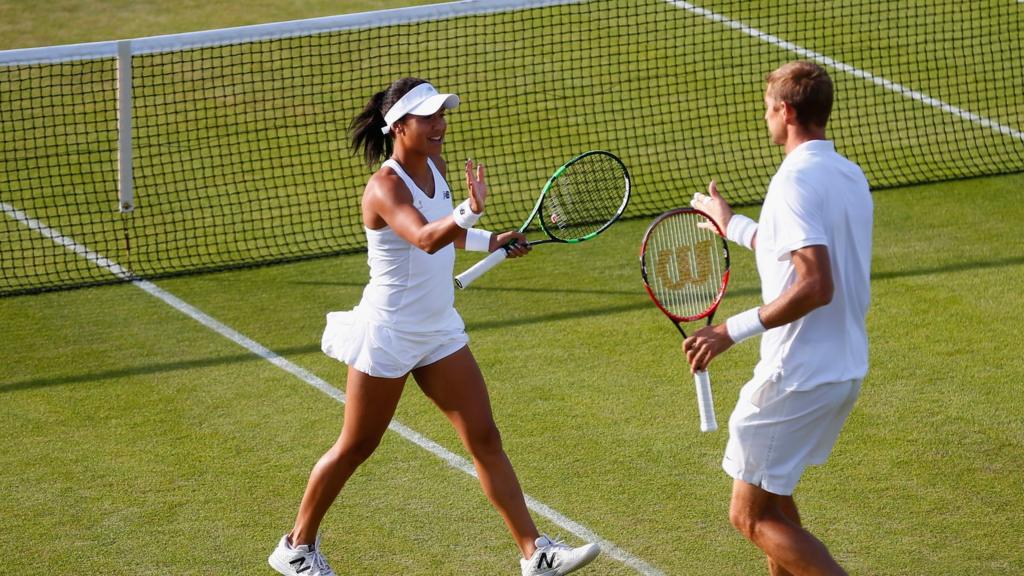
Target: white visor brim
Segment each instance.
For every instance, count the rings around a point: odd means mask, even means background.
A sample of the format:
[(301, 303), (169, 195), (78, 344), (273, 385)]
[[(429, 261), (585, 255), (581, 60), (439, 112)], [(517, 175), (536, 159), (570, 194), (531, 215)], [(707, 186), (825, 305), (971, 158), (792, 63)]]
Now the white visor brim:
[(424, 83), (416, 86), (395, 103), (385, 116), (385, 126), (381, 129), (384, 134), (389, 133), (392, 125), (406, 115), (411, 114), (419, 116), (429, 116), (441, 109), (450, 109), (459, 105), (460, 99), (456, 94), (440, 94), (430, 83)]

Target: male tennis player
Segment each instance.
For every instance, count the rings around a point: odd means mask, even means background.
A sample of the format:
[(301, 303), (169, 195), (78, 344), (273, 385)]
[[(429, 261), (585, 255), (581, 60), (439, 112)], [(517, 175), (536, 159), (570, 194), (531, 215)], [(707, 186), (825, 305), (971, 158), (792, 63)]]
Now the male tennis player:
[(801, 61), (785, 64), (767, 76), (765, 120), (773, 143), (783, 147), (786, 156), (769, 185), (758, 222), (734, 213), (711, 181), (708, 195), (696, 194), (691, 204), (707, 213), (726, 231), (727, 239), (754, 250), (764, 304), (729, 318), (724, 324), (703, 328), (685, 340), (682, 347), (694, 371), (702, 368), (734, 344), (763, 333), (759, 360), (752, 379), (743, 387), (729, 423), (730, 434), (722, 466), (734, 480), (730, 510), (731, 523), (766, 554), (771, 575), (846, 574), (821, 542), (803, 528), (792, 494), (806, 466), (825, 463), (856, 400), (869, 363), (865, 318), (869, 304), (873, 206), (868, 184), (860, 168), (837, 153), (824, 133), (833, 102), (833, 85), (826, 71), (814, 63)]
[[(350, 125), (352, 146), (371, 167), (384, 160), (369, 180), (362, 197), (362, 220), (367, 238), (370, 279), (359, 305), (351, 311), (329, 313), (321, 343), (324, 353), (348, 365), (344, 421), (339, 438), (312, 469), (292, 530), (282, 536), (267, 562), (285, 576), (334, 576), (320, 548), (319, 524), (351, 475), (376, 449), (395, 412), (409, 374), (452, 423), (472, 457), (481, 486), (496, 510), (501, 514), (522, 555), (519, 565), (523, 576), (563, 576), (589, 563), (600, 553), (597, 543), (573, 548), (538, 532), (494, 421), (484, 378), (469, 348), (464, 323), (455, 309), (452, 277), (456, 248), (490, 252), (517, 239), (518, 245), (509, 249), (509, 257), (519, 257), (530, 251), (523, 234), (515, 231), (494, 234), (474, 227), (484, 209), (487, 192), (483, 166), (467, 162), (464, 175), (470, 198), (453, 208), (453, 191), (446, 181), (446, 165), (441, 154), (447, 130), (446, 111), (459, 105), (458, 95), (440, 93), (430, 84), (418, 78), (401, 78), (373, 96)], [(466, 572), (454, 554), (451, 565), (436, 570), (445, 574)]]

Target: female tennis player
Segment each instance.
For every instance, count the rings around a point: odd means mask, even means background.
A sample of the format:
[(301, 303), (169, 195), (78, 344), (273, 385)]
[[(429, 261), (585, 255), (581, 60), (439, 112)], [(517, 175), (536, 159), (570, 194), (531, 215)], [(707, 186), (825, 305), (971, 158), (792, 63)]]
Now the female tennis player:
[(529, 250), (522, 233), (513, 231), (495, 234), (472, 227), (484, 210), (487, 193), (483, 166), (467, 161), (464, 174), (470, 197), (454, 208), (441, 153), (447, 126), (445, 111), (459, 105), (458, 95), (439, 93), (431, 84), (417, 78), (402, 78), (374, 96), (350, 126), (352, 148), (371, 166), (387, 158), (370, 179), (362, 195), (362, 218), (367, 238), (370, 279), (359, 304), (351, 311), (329, 313), (321, 345), (326, 354), (347, 364), (347, 398), (341, 435), (313, 468), (292, 530), (283, 536), (268, 561), (279, 573), (292, 576), (328, 576), (334, 574), (321, 552), (318, 533), (321, 521), (351, 474), (375, 451), (395, 412), (408, 375), (412, 374), (419, 387), (449, 418), (472, 457), (484, 492), (503, 518), (522, 553), (522, 575), (562, 575), (585, 565), (596, 557), (600, 547), (592, 543), (575, 549), (538, 533), (494, 422), (484, 379), (469, 348), (464, 323), (454, 308), (453, 268), (456, 248), (489, 252), (516, 240), (508, 255), (517, 258)]

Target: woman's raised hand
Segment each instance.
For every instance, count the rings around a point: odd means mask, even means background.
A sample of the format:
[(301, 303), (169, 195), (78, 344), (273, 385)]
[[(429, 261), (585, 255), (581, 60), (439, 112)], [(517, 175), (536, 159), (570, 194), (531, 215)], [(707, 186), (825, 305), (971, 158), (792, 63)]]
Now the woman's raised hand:
[(487, 194), (487, 185), (485, 181), (483, 164), (474, 165), (473, 161), (470, 159), (466, 161), (466, 181), (469, 192), (470, 209), (475, 213), (479, 214), (483, 212)]

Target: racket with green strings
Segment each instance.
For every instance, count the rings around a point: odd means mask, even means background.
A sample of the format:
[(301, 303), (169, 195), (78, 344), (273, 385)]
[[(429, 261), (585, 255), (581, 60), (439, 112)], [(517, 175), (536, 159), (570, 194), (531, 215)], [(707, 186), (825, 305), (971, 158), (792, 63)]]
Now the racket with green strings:
[[(547, 238), (526, 242), (530, 246), (548, 243), (575, 244), (594, 238), (618, 220), (626, 208), (630, 198), (631, 184), (629, 173), (621, 160), (611, 152), (594, 150), (576, 156), (557, 169), (545, 184), (535, 205), (519, 230), (524, 233), (535, 219)], [(464, 289), (486, 272), (506, 260), (508, 247), (499, 248), (455, 278), (456, 287)]]

